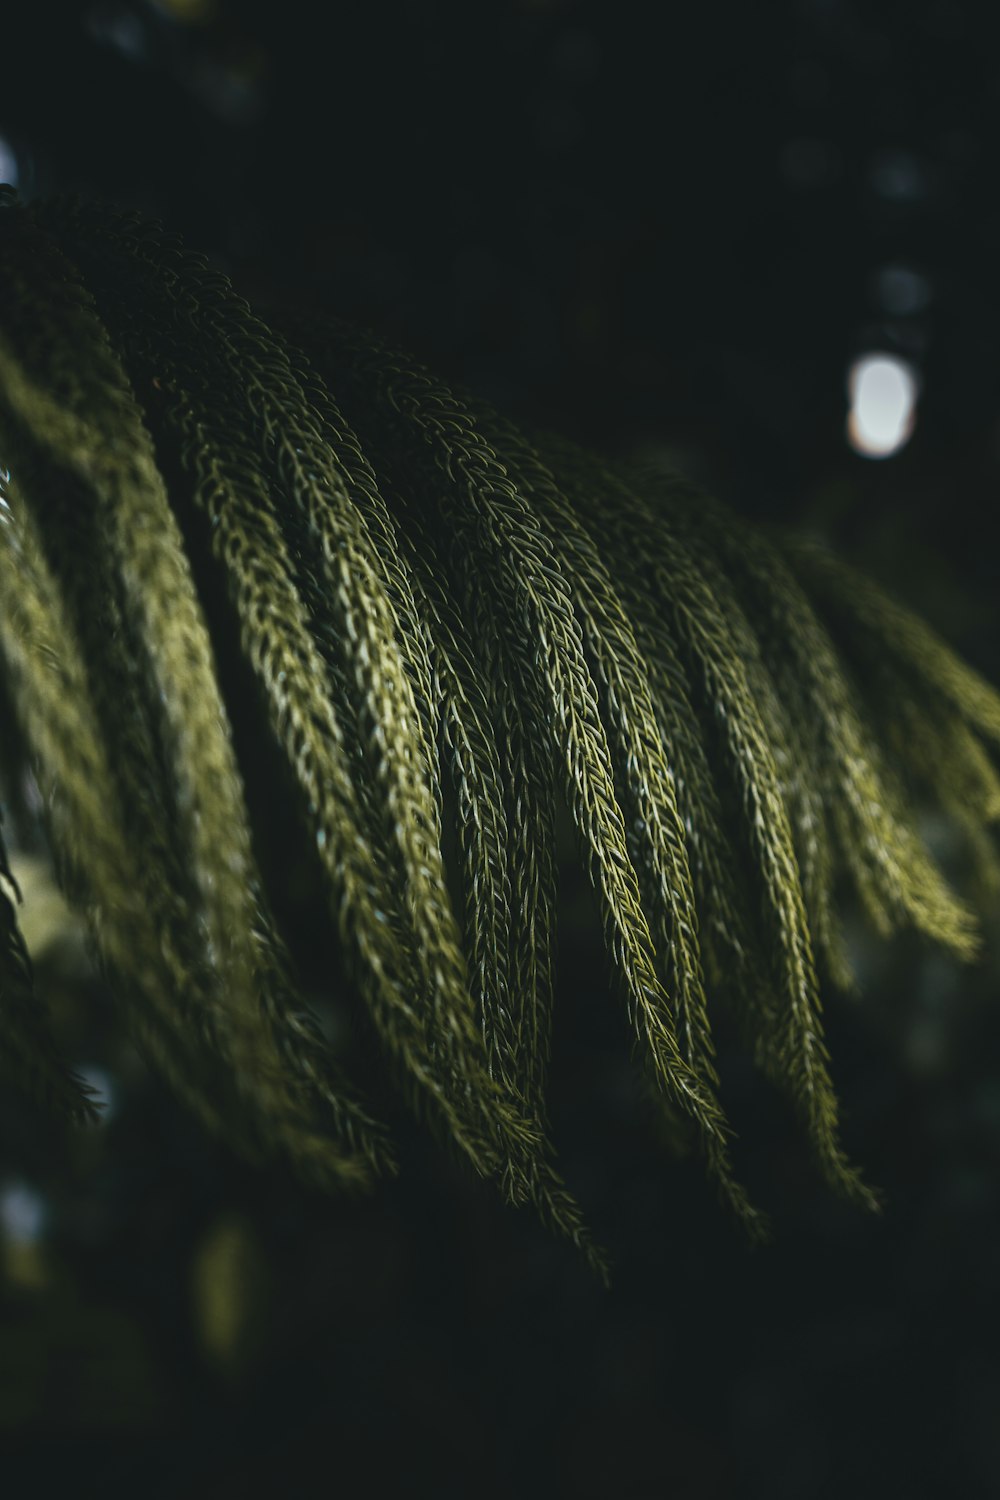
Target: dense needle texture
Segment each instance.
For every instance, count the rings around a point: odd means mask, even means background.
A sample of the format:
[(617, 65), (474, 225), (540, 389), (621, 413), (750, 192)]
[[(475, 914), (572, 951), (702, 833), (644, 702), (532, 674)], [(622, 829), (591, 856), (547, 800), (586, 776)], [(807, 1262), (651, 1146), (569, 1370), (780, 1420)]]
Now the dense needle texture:
[[(975, 920), (935, 867), (915, 820), (928, 797), (956, 821), (985, 894), (1000, 889), (1000, 865), (990, 825), (1000, 814), (1000, 697), (915, 619), (828, 555), (789, 536), (763, 536), (675, 477), (615, 468), (555, 437), (530, 437), (368, 334), (292, 311), (255, 314), (218, 270), (142, 218), (72, 200), (0, 211), (0, 766), (35, 779), (55, 864), (136, 1040), (207, 1127), (254, 1160), (282, 1156), (306, 1179), (328, 1189), (362, 1186), (394, 1167), (393, 1143), (306, 1009), (268, 892), (238, 753), (231, 682), (220, 669), (220, 628), (234, 642), (269, 750), (285, 765), (290, 812), (310, 839), (359, 1010), (414, 1108), (514, 1202), (530, 1202), (600, 1270), (605, 1262), (557, 1168), (546, 1101), (553, 1013), (558, 817), (568, 810), (602, 921), (610, 983), (630, 1018), (638, 1062), (672, 1117), (685, 1120), (724, 1199), (755, 1236), (766, 1227), (733, 1173), (715, 1060), (714, 1017), (726, 1006), (763, 1072), (792, 1099), (828, 1180), (865, 1204), (876, 1200), (842, 1150), (820, 1012), (821, 981), (851, 982), (833, 892), (848, 879), (881, 932), (909, 924), (966, 958), (976, 951)], [(15, 889), (0, 843), (0, 1067), (41, 1102), (75, 1120), (93, 1107), (52, 1042), (16, 922)]]

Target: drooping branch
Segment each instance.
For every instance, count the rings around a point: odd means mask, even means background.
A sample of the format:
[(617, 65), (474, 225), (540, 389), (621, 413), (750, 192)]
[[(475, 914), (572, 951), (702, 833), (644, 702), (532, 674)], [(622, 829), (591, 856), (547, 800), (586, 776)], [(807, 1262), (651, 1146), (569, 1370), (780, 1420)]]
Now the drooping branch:
[[(600, 1269), (603, 1261), (558, 1173), (546, 1115), (556, 901), (555, 808), (568, 806), (601, 913), (610, 977), (628, 1009), (639, 1055), (666, 1104), (689, 1120), (719, 1190), (753, 1234), (764, 1224), (732, 1173), (714, 1059), (713, 999), (728, 1004), (763, 1071), (792, 1097), (829, 1181), (869, 1204), (875, 1201), (842, 1151), (820, 1012), (820, 969), (841, 985), (850, 977), (838, 930), (835, 888), (846, 877), (881, 930), (909, 924), (966, 957), (975, 952), (975, 924), (920, 840), (913, 789), (934, 797), (967, 835), (987, 891), (1000, 880), (990, 823), (1000, 814), (1000, 781), (988, 747), (1000, 738), (1000, 696), (911, 616), (825, 554), (756, 532), (677, 478), (615, 469), (556, 438), (530, 438), (369, 335), (287, 311), (256, 315), (218, 271), (140, 218), (71, 201), (0, 214), (0, 459), (11, 471), (0, 505), (0, 697), (42, 789), (55, 861), (141, 1045), (208, 1126), (253, 1157), (281, 1153), (310, 1180), (350, 1187), (394, 1166), (388, 1138), (305, 1013), (262, 878), (200, 577), (208, 550), (274, 746), (286, 765), (366, 1015), (415, 1106), (513, 1201), (529, 1200)], [(86, 1112), (34, 1006), (10, 902), (0, 906), (0, 1049), (32, 1094), (72, 1113)], [(447, 818), (456, 818), (459, 904), (453, 902), (445, 853)]]

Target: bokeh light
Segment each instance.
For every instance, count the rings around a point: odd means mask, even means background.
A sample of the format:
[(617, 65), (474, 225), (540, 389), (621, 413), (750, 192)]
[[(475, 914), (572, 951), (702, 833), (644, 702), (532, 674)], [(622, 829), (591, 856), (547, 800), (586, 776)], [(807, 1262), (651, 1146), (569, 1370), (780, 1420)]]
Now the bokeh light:
[(848, 441), (856, 452), (870, 458), (886, 458), (899, 451), (909, 440), (914, 428), (918, 385), (916, 371), (907, 361), (886, 353), (869, 353), (853, 362), (848, 377), (850, 404), (847, 426)]
[(18, 188), (20, 175), (17, 157), (11, 144), (0, 134), (0, 183), (5, 183)]
[(34, 1245), (42, 1237), (48, 1216), (47, 1204), (41, 1194), (21, 1180), (10, 1180), (0, 1188), (0, 1235), (10, 1242), (20, 1245)]

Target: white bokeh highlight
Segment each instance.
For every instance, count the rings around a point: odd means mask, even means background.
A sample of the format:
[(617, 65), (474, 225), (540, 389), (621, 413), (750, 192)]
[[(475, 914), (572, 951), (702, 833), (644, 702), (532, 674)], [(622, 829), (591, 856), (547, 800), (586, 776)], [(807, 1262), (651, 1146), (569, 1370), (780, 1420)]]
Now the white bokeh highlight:
[(919, 386), (915, 369), (906, 361), (890, 354), (870, 353), (859, 358), (851, 365), (848, 376), (849, 411), (847, 425), (847, 439), (856, 452), (870, 458), (886, 458), (899, 451), (912, 436)]

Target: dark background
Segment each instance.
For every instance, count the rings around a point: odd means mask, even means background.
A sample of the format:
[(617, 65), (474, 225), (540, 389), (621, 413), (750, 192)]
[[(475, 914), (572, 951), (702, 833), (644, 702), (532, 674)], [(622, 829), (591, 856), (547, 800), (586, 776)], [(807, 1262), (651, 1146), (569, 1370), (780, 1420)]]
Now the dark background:
[[(0, 138), (27, 198), (72, 189), (148, 208), (209, 253), (248, 290), (289, 291), (384, 332), (511, 413), (615, 452), (669, 453), (745, 514), (817, 528), (925, 613), (974, 663), (1000, 681), (995, 520), (1000, 444), (997, 146), (1000, 62), (987, 25), (992, 7), (958, 3), (591, 4), (562, 0), (331, 4), (125, 0), (120, 3), (9, 6), (0, 23)], [(203, 1140), (114, 1035), (101, 992), (63, 941), (40, 963), (73, 1058), (101, 1073), (113, 1101), (106, 1127), (83, 1143), (54, 1143), (17, 1100), (0, 1100), (0, 1220), (6, 1252), (0, 1351), (0, 1451), (22, 1486), (55, 1478), (93, 1495), (414, 1494), (479, 1498), (560, 1494), (641, 1497), (988, 1495), (1000, 1486), (997, 1258), (1000, 1093), (997, 922), (982, 966), (966, 972), (916, 942), (880, 947), (848, 916), (862, 997), (829, 999), (828, 1023), (849, 1148), (886, 1192), (886, 1214), (871, 1221), (830, 1197), (789, 1119), (736, 1053), (722, 1058), (744, 1179), (775, 1218), (776, 1245), (750, 1253), (716, 1206), (696, 1163), (674, 1160), (645, 1115), (606, 993), (585, 894), (567, 870), (553, 1111), (566, 1171), (615, 1261), (614, 1288), (606, 1294), (558, 1243), (468, 1178), (394, 1106), (404, 1173), (369, 1202), (322, 1204), (279, 1176), (249, 1173)], [(890, 460), (863, 459), (845, 442), (846, 375), (853, 358), (873, 348), (907, 357), (923, 382), (913, 439)]]

